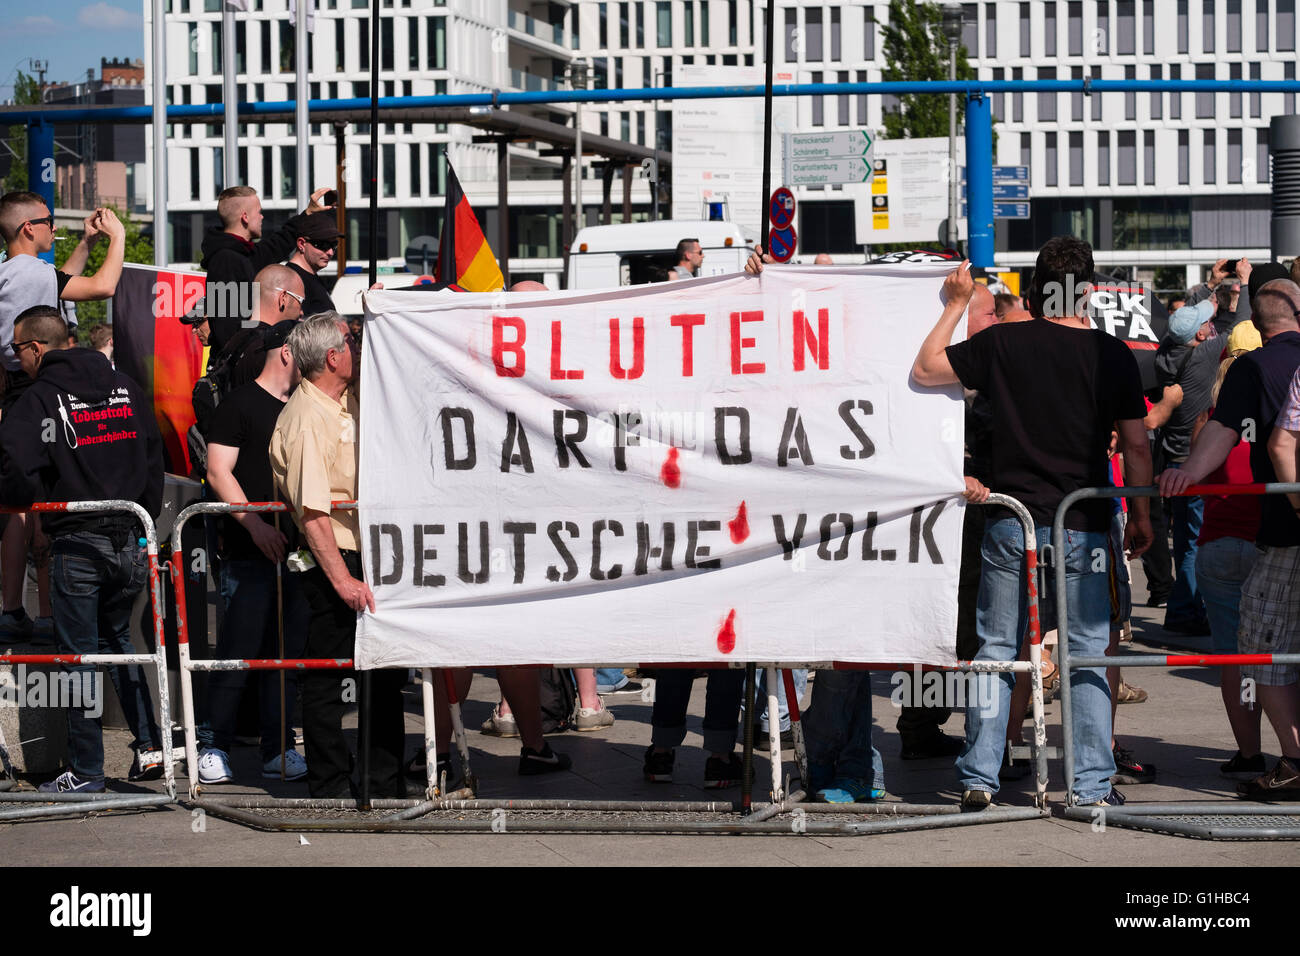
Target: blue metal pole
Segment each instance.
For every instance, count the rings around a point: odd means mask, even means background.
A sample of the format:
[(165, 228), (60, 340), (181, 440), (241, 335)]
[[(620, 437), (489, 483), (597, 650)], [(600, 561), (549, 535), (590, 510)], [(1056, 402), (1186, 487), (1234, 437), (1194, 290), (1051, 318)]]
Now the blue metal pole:
[(992, 174), (993, 154), (991, 98), (976, 94), (967, 97), (965, 119), (968, 222), (968, 256), (973, 266), (991, 268), (994, 263), (994, 238)]
[[(46, 118), (38, 117), (27, 121), (27, 163), (29, 190), (41, 196), (52, 213), (55, 205), (54, 125)], [(41, 258), (53, 264), (54, 253), (52, 248), (49, 252), (39, 254)]]

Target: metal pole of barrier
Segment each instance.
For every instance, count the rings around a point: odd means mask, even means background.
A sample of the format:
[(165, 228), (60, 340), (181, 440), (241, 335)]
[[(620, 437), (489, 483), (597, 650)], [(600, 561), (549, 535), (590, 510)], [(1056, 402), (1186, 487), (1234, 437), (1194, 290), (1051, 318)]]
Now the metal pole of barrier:
[(746, 715), (743, 732), (742, 787), (741, 816), (747, 816), (752, 812), (753, 732), (756, 698), (756, 665), (751, 662), (745, 665), (745, 675), (744, 691), (746, 707)]
[(441, 795), (442, 784), (437, 778), (437, 750), (436, 746), (435, 701), (433, 686), (433, 669), (425, 667), (421, 671), (422, 706), (424, 715), (424, 750), (426, 761), (426, 797), (431, 799)]
[[(287, 776), (287, 739), (286, 673), (281, 669), (279, 677), (280, 717), (280, 778), (283, 783)], [(278, 654), (281, 659), (285, 657), (284, 638), (284, 604), (282, 570), (283, 566), (282, 562), (276, 562), (276, 597)], [(280, 531), (279, 513), (274, 513), (274, 527), (278, 535)], [(299, 187), (300, 194), (305, 187), (310, 193), (310, 185), (304, 186), (300, 180)], [(299, 168), (301, 173), (304, 160), (299, 156)], [(302, 49), (297, 50), (301, 65)], [(300, 27), (304, 15), (300, 12)]]
[[(769, 665), (766, 669), (767, 707), (769, 726), (769, 754), (772, 780), (771, 797), (774, 804), (780, 804), (785, 800), (782, 783), (781, 736), (779, 716), (779, 706), (777, 676), (777, 668)], [(750, 713), (751, 722), (757, 717), (757, 713)]]
[(806, 790), (809, 782), (808, 777), (807, 755), (801, 719), (800, 705), (791, 670), (785, 667), (781, 672), (786, 694), (788, 709), (790, 716), (796, 766), (800, 775), (801, 783)]
[(371, 718), (370, 699), (372, 684), (370, 671), (360, 671), (359, 690), (360, 688), (358, 720), (359, 778), (359, 803), (362, 810), (370, 809), (370, 787), (369, 783), (370, 771)]
[[(1062, 675), (1061, 686), (1063, 750), (1067, 808), (1075, 806), (1074, 784), (1073, 717), (1071, 712), (1070, 673), (1072, 667), (1115, 666), (1161, 666), (1144, 662), (1142, 657), (1080, 656), (1078, 663), (1071, 660), (1068, 645), (1068, 610), (1066, 600), (1067, 583), (1064, 562), (1059, 556), (1064, 555), (1064, 519), (1069, 509), (1080, 500), (1112, 497), (1147, 498), (1160, 496), (1159, 486), (1127, 487), (1114, 487), (1077, 489), (1066, 496), (1058, 507), (1053, 520), (1052, 534), (1055, 563), (1058, 633), (1065, 636), (1058, 642), (1058, 667)], [(1270, 483), (1190, 485), (1179, 497), (1210, 495), (1246, 495), (1255, 496), (1300, 492), (1300, 483), (1274, 482)], [(1248, 655), (1218, 655), (1224, 664), (1249, 663), (1268, 663), (1240, 660)], [(1289, 663), (1279, 655), (1264, 655), (1274, 662)], [(1183, 658), (1183, 663), (1176, 666), (1196, 666), (1191, 659)], [(1105, 664), (1093, 664), (1102, 659)]]

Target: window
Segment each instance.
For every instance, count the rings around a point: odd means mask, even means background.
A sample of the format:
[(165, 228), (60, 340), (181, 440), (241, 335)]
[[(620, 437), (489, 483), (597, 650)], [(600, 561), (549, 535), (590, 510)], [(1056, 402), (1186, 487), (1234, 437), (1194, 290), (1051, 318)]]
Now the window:
[(984, 55), (989, 58), (997, 57), (997, 36), (996, 3), (988, 1), (985, 5), (985, 48)]
[(1031, 57), (1031, 17), (1030, 4), (1022, 1), (1019, 5), (1019, 49), (1021, 57)]
[[(1230, 92), (1228, 96), (1230, 118), (1241, 118), (1242, 114), (1242, 94), (1239, 92)], [(1242, 78), (1242, 71), (1240, 62), (1229, 63), (1229, 80), (1240, 81)]]
[(1203, 52), (1210, 53), (1214, 51), (1215, 31), (1215, 0), (1202, 0), (1202, 42)]
[(412, 196), (418, 196), (423, 193), (421, 180), (422, 168), (420, 161), (420, 145), (412, 142), (409, 146), (409, 191)]
[(359, 58), (359, 70), (369, 70), (370, 64), (369, 18), (361, 18), (356, 21), (357, 27)]
[(630, 45), (630, 25), (628, 8), (630, 4), (624, 3), (617, 5), (619, 13), (619, 28), (620, 48), (627, 49)]
[(1057, 3), (1053, 0), (1049, 0), (1044, 9), (1044, 49), (1045, 55), (1051, 57), (1057, 54)]
[[(1249, 94), (1250, 104), (1250, 114), (1252, 118), (1259, 118), (1261, 115), (1261, 94), (1258, 92), (1253, 92)], [(1250, 80), (1259, 80), (1261, 76), (1261, 68), (1260, 63), (1250, 63)]]
[(820, 61), (824, 59), (823, 50), (823, 33), (822, 12), (821, 8), (806, 8), (805, 13), (805, 25), (804, 36), (805, 46), (804, 53), (806, 61)]
[(1115, 52), (1120, 55), (1133, 55), (1136, 50), (1135, 0), (1119, 0), (1116, 6), (1116, 47)]
[[(797, 11), (792, 8), (785, 8), (785, 61), (792, 63), (799, 61), (799, 45), (798, 41), (799, 35), (797, 25)], [(689, 15), (692, 6), (688, 3), (686, 9)]]
[(637, 112), (637, 142), (642, 145), (646, 145), (646, 140), (647, 114), (643, 111)]
[[(1197, 119), (1215, 118), (1215, 93), (1198, 91), (1196, 95), (1196, 110), (1195, 114)], [(1196, 65), (1196, 80), (1209, 80), (1214, 79), (1214, 63)]]
[(656, 4), (656, 38), (658, 47), (665, 48), (672, 46), (672, 10), (671, 3), (666, 0), (660, 0)]
[(191, 200), (201, 200), (200, 170), (200, 150), (196, 148), (189, 151), (190, 167), (190, 174)]
[(1203, 140), (1203, 183), (1212, 184), (1216, 182), (1216, 129), (1204, 129), (1201, 131)]
[(428, 35), (427, 39), (429, 68), (437, 70), (446, 69), (446, 18), (440, 16), (428, 19)]
[(1242, 131), (1238, 129), (1227, 129), (1227, 182), (1232, 183), (1241, 183), (1243, 179)]
[(1188, 53), (1189, 49), (1188, 33), (1189, 29), (1188, 18), (1188, 0), (1177, 0), (1176, 33), (1177, 31), (1178, 52), (1182, 54)]
[[(738, 5), (737, 0), (728, 0), (728, 45), (733, 47), (738, 45)], [(832, 11), (832, 20), (835, 26), (838, 27), (838, 9)]]
[(1268, 132), (1264, 129), (1258, 127), (1255, 131), (1256, 139), (1256, 154), (1255, 177), (1257, 183), (1264, 184), (1270, 182), (1270, 158), (1268, 142)]
[[(812, 114), (811, 125), (817, 127), (824, 126), (824, 101), (825, 97), (821, 95), (813, 95), (811, 98), (811, 110)], [(823, 76), (821, 72), (814, 72), (810, 74), (812, 84), (819, 84), (823, 82)]]
[(1145, 55), (1154, 55), (1154, 38), (1155, 32), (1153, 6), (1156, 0), (1140, 0), (1142, 7), (1143, 51)]
[(709, 46), (711, 42), (710, 25), (710, 4), (709, 0), (703, 0), (701, 7), (701, 16), (700, 25), (701, 45), (705, 46)]
[(247, 46), (247, 35), (246, 22), (242, 20), (236, 20), (235, 47), (235, 67), (237, 73), (247, 73), (245, 53)]
[(842, 60), (842, 50), (841, 9), (833, 6), (830, 10), (830, 38), (831, 60), (838, 63)]
[(211, 74), (219, 76), (223, 75), (222, 62), (223, 56), (222, 37), (222, 33), (219, 25), (214, 24), (211, 28), (211, 35), (212, 41), (211, 48), (212, 52), (211, 67)]
[(876, 25), (872, 8), (868, 7), (864, 11), (864, 60), (871, 61), (875, 59), (875, 35)]
[[(1071, 120), (1076, 122), (1083, 121), (1084, 95), (1081, 89), (1070, 94), (1071, 104)], [(1078, 81), (1083, 79), (1083, 68), (1079, 66), (1070, 67), (1071, 79)]]
[[(1102, 117), (1103, 96), (1096, 93), (1091, 94), (1092, 106), (1092, 112), (1091, 117), (1093, 121), (1100, 121)], [(1095, 81), (1102, 79), (1102, 69), (1100, 65), (1091, 66), (1091, 79)]]
[(1242, 44), (1241, 36), (1242, 30), (1242, 22), (1241, 0), (1227, 0), (1226, 15), (1226, 46), (1228, 52), (1241, 52)]
[[(1012, 98), (1012, 122), (1023, 122), (1024, 113), (1023, 106), (1023, 92), (1016, 91), (1011, 94)], [(1012, 80), (1023, 80), (1023, 68), (1012, 68)], [(1022, 166), (1024, 162), (1022, 159)]]
[[(1296, 94), (1291, 92), (1283, 94), (1284, 113), (1293, 115), (1296, 111)], [(1296, 68), (1295, 61), (1293, 60), (1284, 63), (1283, 67), (1284, 71), (1284, 80), (1292, 81), (1296, 79)]]
[(297, 187), (296, 146), (283, 146), (281, 150), (280, 163), (281, 173), (280, 196), (284, 198), (294, 198), (297, 193)]
[(1083, 186), (1083, 132), (1070, 132), (1068, 136), (1069, 140), (1069, 186)]
[[(600, 3), (598, 6), (599, 11), (598, 15), (599, 27), (599, 46), (603, 49), (608, 48), (608, 15), (606, 3)], [(687, 8), (688, 19), (689, 21), (690, 6), (688, 1)], [(688, 38), (687, 43), (691, 42)]]
[(633, 4), (635, 9), (636, 27), (636, 48), (640, 50), (645, 48), (645, 6), (640, 0), (636, 0)]
[(1155, 134), (1154, 130), (1147, 129), (1143, 131), (1144, 145), (1144, 182), (1148, 185), (1156, 185)]
[(279, 54), (279, 72), (284, 73), (294, 73), (296, 68), (295, 55), (296, 36), (294, 24), (286, 21), (279, 21), (279, 39), (280, 43)]
[(343, 72), (345, 69), (345, 27), (346, 21), (342, 18), (334, 19), (335, 72)]
[[(1150, 99), (1149, 110), (1151, 119), (1156, 120), (1161, 119), (1162, 113), (1162, 94), (1159, 92), (1150, 92)], [(1155, 64), (1150, 67), (1149, 73), (1152, 80), (1159, 80), (1163, 79), (1163, 66), (1159, 64)]]
[[(857, 102), (856, 106), (857, 122), (859, 126), (864, 126), (868, 124), (868, 96), (865, 94), (859, 94), (855, 97)], [(856, 82), (867, 82), (867, 75), (866, 71), (858, 71), (856, 75)]]
[(1276, 28), (1277, 44), (1276, 48), (1278, 52), (1291, 52), (1295, 50), (1295, 38), (1296, 22), (1295, 11), (1296, 7), (1295, 0), (1276, 0)]
[(1098, 151), (1097, 156), (1097, 183), (1104, 186), (1110, 184), (1110, 132), (1102, 131), (1097, 134)]
[(407, 44), (408, 48), (408, 69), (419, 69), (419, 22), (416, 17), (407, 18), (408, 30)]
[(962, 4), (962, 25), (961, 44), (966, 50), (969, 57), (973, 58), (979, 56), (978, 38), (978, 8), (975, 3)]
[[(995, 120), (999, 122), (1005, 121), (1006, 117), (1004, 111), (1004, 93), (992, 93), (990, 96), (990, 104), (991, 112)], [(1005, 70), (1001, 68), (994, 68), (992, 71), (992, 78), (995, 82), (1004, 80)]]
[(276, 184), (273, 176), (272, 147), (266, 145), (260, 149), (262, 164), (262, 184), (261, 195), (263, 200), (276, 198), (275, 189)]
[(224, 147), (215, 147), (213, 150), (213, 171), (214, 193), (218, 194), (225, 189), (224, 178)]
[(1136, 132), (1130, 131), (1118, 131), (1118, 170), (1117, 183), (1121, 186), (1127, 186), (1136, 185), (1137, 168), (1136, 159)]
[(630, 113), (624, 112), (620, 114), (620, 137), (625, 143), (631, 140), (630, 126)]
[(271, 22), (263, 20), (259, 22), (260, 36), (261, 72), (266, 73), (272, 72), (271, 59), (272, 54), (271, 35)]
[(1067, 4), (1067, 32), (1068, 54), (1072, 56), (1082, 56), (1083, 49), (1082, 3), (1073, 1)]
[[(1054, 121), (1056, 117), (1056, 108), (1057, 94), (1053, 92), (1045, 92), (1039, 91), (1037, 95), (1037, 121)], [(1038, 70), (1038, 80), (1056, 79), (1054, 68), (1045, 67)]]
[(1031, 134), (1023, 131), (1020, 135), (1020, 165), (1031, 166), (1032, 153), (1031, 144)]
[[(1170, 92), (1169, 97), (1169, 119), (1181, 119), (1181, 102), (1182, 94), (1178, 92)], [(1181, 78), (1181, 65), (1175, 63), (1170, 65), (1170, 78), (1176, 80)]]
[(396, 173), (395, 144), (387, 143), (381, 145), (382, 179), (382, 197), (395, 197), (396, 189)]
[(1269, 29), (1270, 21), (1268, 0), (1256, 0), (1256, 46), (1257, 52), (1269, 52)]
[(1045, 135), (1045, 184), (1050, 187), (1058, 185), (1058, 162), (1057, 133), (1048, 131)]
[[(1124, 94), (1125, 110), (1125, 120), (1136, 120), (1136, 92), (1129, 91)], [(1136, 67), (1132, 65), (1124, 67), (1125, 77), (1126, 80), (1136, 80)]]
[[(688, 0), (684, 6), (684, 46), (695, 46), (694, 13), (694, 3)], [(790, 48), (791, 33), (793, 29), (794, 11), (787, 8), (786, 12), (787, 34), (787, 52)], [(795, 57), (788, 52), (786, 60), (791, 60)]]
[[(837, 122), (842, 127), (847, 127), (850, 123), (849, 94), (841, 94), (837, 96)], [(842, 83), (846, 83), (850, 82), (850, 74), (846, 71), (838, 73), (838, 82)]]
[(388, 17), (380, 20), (380, 69), (386, 71), (392, 71), (394, 67), (394, 30), (392, 18)]
[[(198, 66), (200, 45), (198, 35), (198, 24), (193, 23), (188, 25), (188, 44), (189, 48), (188, 61), (188, 75), (193, 76), (198, 75)], [(197, 167), (193, 168), (197, 171)]]

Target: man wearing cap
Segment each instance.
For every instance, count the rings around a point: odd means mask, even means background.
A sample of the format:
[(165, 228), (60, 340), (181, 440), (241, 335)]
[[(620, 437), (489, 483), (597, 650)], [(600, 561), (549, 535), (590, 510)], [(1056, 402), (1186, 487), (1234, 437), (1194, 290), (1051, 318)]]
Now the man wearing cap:
[[(1179, 495), (1223, 463), (1240, 440), (1249, 440), (1251, 473), (1255, 482), (1273, 482), (1290, 478), (1285, 466), (1288, 452), (1294, 463), (1294, 438), (1284, 417), (1282, 429), (1275, 428), (1300, 362), (1300, 290), (1283, 266), (1271, 262), (1254, 268), (1249, 280), (1253, 322), (1265, 344), (1239, 357), (1227, 371), (1211, 421), (1202, 429), (1186, 462), (1178, 469), (1168, 469), (1158, 477), (1162, 495)], [(1241, 588), (1239, 653), (1293, 653), (1300, 649), (1300, 591), (1294, 586), (1300, 571), (1300, 517), (1286, 495), (1267, 495), (1262, 498), (1262, 513), (1256, 543), (1262, 552)], [(1294, 665), (1243, 666), (1241, 675), (1254, 681), (1260, 702), (1278, 736), (1282, 758), (1273, 770), (1239, 787), (1238, 794), (1251, 799), (1300, 799), (1300, 719), (1296, 712), (1298, 668)]]
[[(307, 631), (308, 613), (294, 576), (279, 572), (289, 542), (282, 528), (291, 529), (291, 523), (276, 522), (276, 516), (244, 512), (225, 517), (220, 524), (220, 590), (226, 606), (216, 652), (219, 659), (299, 658)], [(255, 380), (232, 391), (215, 410), (209, 434), (207, 480), (218, 500), (229, 503), (274, 501), (275, 491), (268, 449), (277, 419), (301, 376), (286, 341), (297, 322), (288, 319), (263, 330), (259, 347), (263, 368)], [(208, 704), (213, 743), (199, 758), (199, 773), (202, 784), (228, 783), (233, 779), (228, 757), (233, 740), (240, 697), (247, 679), (247, 671), (216, 671), (208, 679)], [(288, 727), (282, 720), (279, 674), (261, 671), (259, 694), (262, 776), (279, 777), (281, 768), (281, 740)], [(306, 776), (306, 762), (290, 745), (284, 752), (284, 768), (289, 781)], [(283, 596), (283, 649), (278, 642), (277, 577)], [(296, 696), (296, 674), (289, 672), (284, 683), (288, 701)]]
[(286, 265), (300, 276), (304, 290), (304, 300), (302, 304), (302, 315), (308, 316), (325, 311), (336, 311), (326, 284), (319, 278), (319, 274), (334, 257), (338, 245), (339, 233), (333, 212), (322, 212), (305, 216), (301, 221), (300, 234), (296, 241), (296, 250)]
[[(1215, 342), (1209, 340), (1228, 334), (1236, 322), (1235, 314), (1227, 310), (1216, 311), (1216, 298), (1212, 296), (1177, 309), (1170, 318), (1168, 334), (1157, 354), (1155, 362), (1157, 385), (1164, 387), (1180, 385), (1184, 397), (1160, 432), (1160, 444), (1164, 459), (1172, 468), (1180, 468), (1189, 456), (1193, 427), (1199, 415), (1211, 405), (1211, 392), (1218, 370), (1222, 338)], [(1168, 630), (1199, 634), (1209, 634), (1203, 603), (1197, 592), (1195, 576), (1196, 544), (1202, 521), (1202, 500), (1197, 497), (1174, 499), (1170, 519), (1174, 541), (1175, 583), (1169, 596), (1164, 628)]]

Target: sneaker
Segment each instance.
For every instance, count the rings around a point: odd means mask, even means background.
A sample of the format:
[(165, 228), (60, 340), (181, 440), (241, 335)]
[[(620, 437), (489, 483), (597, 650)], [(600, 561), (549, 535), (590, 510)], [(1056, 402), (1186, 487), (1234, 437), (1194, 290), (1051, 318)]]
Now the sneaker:
[(726, 789), (739, 785), (743, 777), (743, 762), (733, 751), (726, 760), (710, 756), (706, 762), (704, 781), (704, 789)]
[(568, 770), (572, 765), (571, 759), (566, 755), (554, 753), (548, 744), (544, 744), (543, 748), (540, 752), (527, 747), (521, 747), (519, 766), (519, 775), (537, 775)]
[(78, 777), (71, 771), (66, 771), (53, 780), (39, 785), (38, 791), (49, 793), (99, 793), (105, 791), (105, 783), (103, 778), (91, 779), (83, 779)]
[(1246, 799), (1266, 801), (1277, 800), (1300, 800), (1300, 772), (1293, 761), (1282, 755), (1272, 771), (1253, 780), (1239, 784), (1237, 788), (1238, 795)]
[(1219, 770), (1222, 776), (1239, 780), (1252, 780), (1264, 774), (1267, 769), (1264, 755), (1260, 753), (1248, 759), (1238, 750), (1230, 760), (1220, 765)]
[(586, 732), (598, 730), (613, 725), (615, 721), (614, 715), (602, 706), (596, 709), (579, 707), (576, 711), (574, 720), (571, 725), (574, 729), (580, 732)]
[(1082, 806), (1099, 807), (1115, 807), (1122, 806), (1126, 803), (1126, 799), (1122, 793), (1112, 787), (1109, 793), (1103, 799), (1087, 804), (1082, 804)]
[(818, 790), (814, 796), (815, 801), (833, 804), (848, 804), (860, 802), (871, 802), (883, 799), (886, 794), (883, 789), (870, 787), (860, 778), (841, 777), (836, 779), (830, 786)]
[(612, 687), (598, 684), (596, 689), (598, 694), (602, 696), (617, 695), (638, 695), (642, 693), (643, 687), (642, 683), (638, 680), (625, 679), (623, 683)]
[(499, 708), (494, 707), (491, 716), (481, 724), (481, 732), (486, 735), (508, 738), (514, 738), (519, 736), (518, 725), (512, 713), (503, 715), (499, 712)]
[(1134, 759), (1132, 752), (1116, 744), (1112, 752), (1117, 772), (1110, 778), (1112, 783), (1130, 784), (1134, 785), (1151, 783), (1155, 781), (1157, 771), (1155, 765), (1141, 763)]
[(954, 758), (962, 751), (965, 741), (946, 735), (941, 731), (937, 731), (932, 735), (927, 737), (920, 741), (910, 741), (904, 744), (900, 755), (902, 760), (918, 760), (938, 758)]
[(218, 749), (209, 749), (200, 754), (198, 761), (200, 783), (210, 785), (229, 783), (234, 779), (231, 772), (226, 752)]
[(1166, 608), (1168, 599), (1168, 594), (1151, 594), (1146, 603), (1147, 608)]
[(162, 751), (158, 749), (151, 749), (138, 751), (126, 778), (131, 782), (155, 780), (163, 777), (163, 758)]
[(993, 795), (990, 791), (977, 789), (963, 791), (961, 802), (961, 808), (965, 811), (981, 811), (992, 805)]
[(32, 618), (28, 616), (24, 608), (20, 607), (12, 611), (6, 611), (0, 614), (0, 634), (12, 637), (27, 637), (33, 633), (34, 625)]
[(656, 751), (653, 745), (647, 748), (643, 769), (645, 779), (650, 782), (671, 783), (675, 751), (671, 749), (662, 752)]
[(1009, 781), (1014, 781), (1023, 779), (1031, 774), (1032, 770), (1029, 762), (1017, 762), (1012, 759), (1008, 748), (1004, 750), (998, 776), (1000, 780)]
[(1144, 689), (1130, 685), (1121, 680), (1116, 697), (1117, 703), (1121, 704), (1145, 702), (1148, 698), (1148, 694)]
[[(305, 759), (295, 750), (287, 750), (284, 754), (285, 781), (294, 781), (304, 778), (307, 773), (307, 765)], [(280, 779), (281, 760), (279, 756), (274, 756), (263, 764), (262, 777), (269, 779)]]

